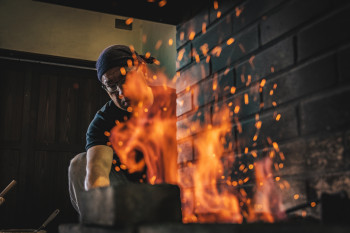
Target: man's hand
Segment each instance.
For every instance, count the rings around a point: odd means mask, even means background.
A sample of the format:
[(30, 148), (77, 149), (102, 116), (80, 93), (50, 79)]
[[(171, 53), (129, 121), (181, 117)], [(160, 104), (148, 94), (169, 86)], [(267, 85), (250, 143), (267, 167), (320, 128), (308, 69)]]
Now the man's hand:
[(113, 157), (113, 151), (110, 147), (102, 145), (98, 145), (92, 147), (88, 149), (87, 154), (87, 172), (85, 180), (85, 189), (88, 190), (92, 188), (108, 186), (110, 185), (109, 175), (112, 163)]

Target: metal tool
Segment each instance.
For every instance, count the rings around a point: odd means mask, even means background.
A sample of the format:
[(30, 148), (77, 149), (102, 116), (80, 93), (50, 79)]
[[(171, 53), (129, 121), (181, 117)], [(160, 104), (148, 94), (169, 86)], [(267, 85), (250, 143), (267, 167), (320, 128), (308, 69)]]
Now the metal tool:
[(2, 205), (5, 201), (4, 197), (9, 190), (16, 184), (16, 181), (14, 180), (12, 180), (10, 184), (0, 193), (0, 205)]
[(49, 223), (58, 215), (59, 211), (59, 209), (56, 209), (46, 220), (39, 228), (34, 231), (34, 232), (38, 232), (45, 228), (48, 224)]

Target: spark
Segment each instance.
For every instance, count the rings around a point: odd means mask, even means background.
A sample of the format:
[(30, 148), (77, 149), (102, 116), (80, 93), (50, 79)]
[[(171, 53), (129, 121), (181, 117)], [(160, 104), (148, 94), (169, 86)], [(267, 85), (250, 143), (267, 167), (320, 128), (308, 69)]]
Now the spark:
[(155, 46), (156, 51), (157, 50), (161, 47), (162, 43), (162, 40), (158, 40)]
[(118, 161), (114, 160), (113, 159), (112, 164), (116, 164), (117, 162)]
[(271, 89), (269, 95), (272, 96), (274, 92), (273, 89)]
[(109, 137), (111, 135), (110, 132), (106, 131), (104, 133), (105, 136)]
[(229, 102), (228, 106), (230, 107), (234, 104), (232, 102)]
[(121, 142), (120, 140), (118, 143), (119, 146), (122, 146), (123, 144), (122, 140)]
[(277, 182), (280, 181), (280, 177), (276, 177), (275, 179)]
[(277, 143), (278, 142), (274, 142), (272, 143), (274, 150), (275, 148), (276, 152), (279, 152), (279, 147)]
[(266, 79), (262, 79), (260, 83), (260, 87), (264, 87), (264, 86), (266, 83)]
[(280, 167), (281, 169), (284, 167), (283, 163), (280, 163), (279, 165), (279, 169)]
[(206, 26), (207, 26), (205, 22), (203, 22), (202, 25), (202, 33), (205, 34), (206, 32)]
[(182, 49), (178, 52), (178, 55), (177, 60), (180, 61), (183, 59), (183, 56), (185, 52), (185, 49), (184, 48)]
[(127, 60), (127, 65), (129, 68), (132, 67), (132, 60), (130, 59)]
[(147, 41), (147, 35), (145, 34), (143, 34), (142, 38), (142, 42), (145, 44)]
[(316, 202), (311, 202), (310, 206), (313, 207), (317, 206), (316, 205)]
[(249, 103), (249, 97), (247, 93), (245, 93), (244, 96), (244, 101), (247, 106)]
[(148, 58), (149, 58), (151, 54), (149, 53), (151, 52), (146, 52), (145, 57)]
[(261, 121), (257, 121), (255, 125), (256, 128), (259, 129), (261, 128), (262, 122)]
[(150, 184), (152, 184), (152, 186), (155, 182), (156, 178), (156, 176), (152, 176), (154, 177), (150, 178)]
[(232, 86), (230, 90), (230, 93), (233, 94), (236, 92), (236, 87)]
[(209, 63), (211, 57), (209, 56), (207, 56), (206, 61), (206, 63)]
[(120, 167), (116, 166), (115, 169), (118, 173), (120, 171)]
[(274, 89), (278, 88), (277, 87), (277, 83), (274, 83), (273, 88)]
[(227, 40), (227, 45), (231, 45), (235, 40), (234, 38), (231, 38)]
[(276, 121), (279, 121), (281, 117), (281, 114), (278, 114), (276, 117)]
[(128, 107), (127, 110), (128, 112), (132, 112), (133, 111), (132, 107)]
[(255, 68), (253, 62), (255, 58), (255, 55), (254, 55), (250, 57), (249, 62), (252, 68), (254, 69)]
[(184, 40), (184, 32), (181, 32), (180, 35), (180, 40)]
[(270, 71), (271, 69), (271, 73), (274, 73), (275, 71), (274, 65), (273, 67), (272, 65)]
[(122, 170), (126, 170), (127, 169), (126, 165), (122, 164), (121, 163), (120, 167)]
[(247, 154), (248, 154), (249, 150), (248, 147), (245, 147), (244, 153)]
[(126, 71), (124, 67), (122, 67), (121, 66), (120, 71), (123, 76), (126, 75)]
[(217, 10), (218, 8), (218, 1), (214, 1), (213, 5), (214, 3), (214, 9)]
[(276, 101), (273, 101), (272, 104), (275, 108), (277, 105)]
[(162, 0), (158, 3), (159, 7), (164, 7), (167, 3), (167, 1), (166, 0)]
[(243, 6), (239, 7), (236, 7), (235, 10), (235, 14), (237, 18), (240, 16), (243, 10)]
[(292, 197), (296, 200), (298, 200), (300, 196), (298, 195), (300, 194), (296, 194)]
[(170, 47), (171, 46), (173, 45), (173, 39), (169, 39), (168, 43)]
[(126, 25), (128, 25), (132, 24), (133, 20), (133, 18), (128, 18), (125, 22)]
[(257, 158), (257, 152), (255, 151), (251, 151), (252, 156), (255, 158)]
[(189, 36), (189, 40), (193, 40), (195, 36), (195, 32), (193, 31), (191, 32), (190, 32)]
[(221, 16), (221, 11), (218, 11), (217, 14), (217, 18), (220, 18)]
[(235, 115), (236, 113), (237, 115), (240, 110), (240, 106), (236, 105), (238, 106), (235, 106), (234, 111)]
[(220, 56), (222, 49), (220, 46), (218, 46), (214, 47), (214, 48), (211, 52), (212, 54), (217, 56), (218, 58)]
[(251, 171), (254, 167), (254, 165), (253, 164), (249, 164), (249, 166), (248, 166)]

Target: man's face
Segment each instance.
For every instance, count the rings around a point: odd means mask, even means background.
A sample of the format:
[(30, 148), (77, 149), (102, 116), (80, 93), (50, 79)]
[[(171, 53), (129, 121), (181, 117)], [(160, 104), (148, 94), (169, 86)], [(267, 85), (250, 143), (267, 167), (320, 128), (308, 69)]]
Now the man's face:
[(101, 80), (105, 90), (106, 90), (108, 94), (117, 107), (122, 108), (120, 109), (126, 110), (130, 105), (130, 101), (124, 96), (123, 89), (123, 85), (125, 82), (126, 75), (121, 73), (121, 67), (115, 67), (110, 69), (103, 75)]

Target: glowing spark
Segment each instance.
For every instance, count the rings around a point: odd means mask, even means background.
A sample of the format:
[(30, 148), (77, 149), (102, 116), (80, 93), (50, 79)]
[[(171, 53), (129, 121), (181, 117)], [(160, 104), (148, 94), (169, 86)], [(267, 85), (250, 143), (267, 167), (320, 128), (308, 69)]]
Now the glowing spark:
[(214, 80), (213, 83), (212, 89), (215, 91), (217, 88), (217, 80)]
[(183, 56), (185, 52), (185, 49), (184, 48), (182, 49), (178, 52), (178, 55), (177, 60), (180, 61), (183, 59)]
[(170, 47), (171, 46), (173, 45), (173, 39), (169, 39), (168, 43)]
[(128, 112), (132, 112), (133, 111), (132, 107), (128, 107), (127, 110)]
[(244, 170), (245, 166), (243, 163), (241, 166), (240, 164), (239, 170), (242, 171)]
[(217, 14), (217, 18), (220, 18), (221, 16), (221, 11), (218, 11)]
[(120, 167), (116, 166), (115, 169), (118, 173), (120, 171)]
[(239, 43), (238, 45), (242, 52), (242, 53), (246, 53), (246, 51), (243, 45), (244, 44)]
[(251, 75), (248, 75), (247, 78), (246, 86), (249, 86), (251, 82)]
[(106, 131), (104, 133), (105, 136), (109, 137), (111, 135), (110, 132)]
[(164, 7), (166, 5), (167, 1), (166, 0), (162, 0), (158, 3), (159, 7)]
[(276, 117), (276, 121), (279, 121), (281, 117), (281, 114), (278, 114)]
[(215, 47), (214, 48), (211, 52), (211, 54), (212, 54), (218, 57), (220, 56), (222, 49), (221, 47), (217, 46)]
[(273, 100), (272, 104), (275, 108), (277, 105), (278, 104), (274, 101)]
[(107, 146), (111, 146), (112, 145), (111, 142), (107, 142), (106, 144)]
[(285, 156), (284, 156), (283, 152), (279, 152), (279, 157), (280, 155), (281, 160), (285, 160)]
[(280, 177), (276, 177), (275, 179), (277, 182), (280, 181)]
[(126, 75), (126, 71), (124, 67), (122, 67), (121, 66), (120, 71), (123, 76)]
[(120, 166), (121, 169), (126, 170), (127, 169), (126, 165), (122, 164)]
[(310, 206), (313, 207), (317, 206), (316, 205), (316, 203), (315, 202), (311, 202)]
[(206, 63), (209, 63), (211, 57), (209, 56), (207, 56), (206, 61)]
[(127, 60), (127, 65), (128, 67), (132, 67), (132, 60), (130, 59)]
[(120, 140), (118, 143), (119, 146), (122, 146), (123, 144), (122, 140), (121, 142)]
[(272, 96), (274, 92), (273, 89), (271, 89), (269, 95)]
[(237, 18), (240, 16), (243, 10), (243, 6), (239, 7), (236, 7), (235, 10), (235, 14)]
[(264, 86), (266, 83), (266, 79), (262, 79), (260, 83), (260, 87), (264, 87)]
[(274, 66), (271, 66), (271, 73), (274, 73), (275, 71), (275, 70)]
[(299, 199), (300, 195), (299, 197), (299, 194), (295, 194), (294, 197), (295, 200)]
[(117, 162), (118, 161), (114, 160), (113, 159), (112, 164), (116, 164)]
[(184, 32), (181, 32), (180, 35), (180, 40), (184, 40)]
[(273, 89), (276, 89), (277, 88), (277, 84), (276, 82), (273, 86)]
[(189, 36), (189, 40), (193, 40), (195, 36), (195, 32), (193, 31), (191, 32), (190, 32)]
[(214, 1), (214, 9), (217, 10), (218, 8), (218, 1)]
[(164, 106), (163, 111), (167, 111), (167, 108), (165, 107)]
[(227, 45), (231, 45), (235, 40), (234, 38), (231, 38), (227, 40)]
[(262, 122), (261, 121), (257, 121), (255, 125), (256, 128), (259, 129), (261, 128)]
[(206, 32), (206, 23), (202, 23), (202, 33), (205, 34)]
[(278, 142), (273, 142), (272, 144), (274, 149), (278, 152), (279, 152), (279, 147), (277, 143)]
[(248, 147), (245, 147), (244, 153), (247, 154), (249, 152)]
[(234, 111), (235, 115), (236, 114), (240, 111), (240, 106), (236, 105), (238, 106), (235, 106)]
[(254, 69), (254, 65), (253, 62), (255, 58), (254, 54), (253, 56), (250, 57), (249, 62), (252, 68)]
[(126, 25), (130, 25), (133, 21), (133, 18), (128, 18), (125, 22)]
[(151, 54), (149, 53), (151, 52), (146, 52), (145, 57), (148, 58), (149, 58)]
[(158, 40), (155, 46), (156, 51), (157, 50), (161, 47), (162, 43), (162, 40)]
[(253, 141), (257, 141), (258, 136), (256, 134), (255, 136), (254, 134)]
[(247, 93), (245, 93), (244, 96), (244, 101), (247, 106), (249, 103), (249, 98)]
[(147, 41), (147, 35), (144, 34), (142, 37), (142, 42), (145, 44)]
[(280, 167), (281, 169), (284, 167), (283, 163), (280, 163), (279, 165), (279, 169)]
[(129, 47), (131, 52), (134, 53), (135, 51), (135, 49), (133, 45), (130, 45)]
[(254, 167), (254, 165), (253, 164), (249, 164), (249, 166), (248, 166), (251, 171)]
[(200, 62), (200, 58), (198, 54), (196, 55), (195, 56), (196, 63), (199, 63)]
[(154, 64), (159, 65), (160, 65), (160, 61), (156, 59), (153, 60)]
[(230, 90), (230, 93), (233, 94), (236, 92), (236, 87), (232, 86)]

